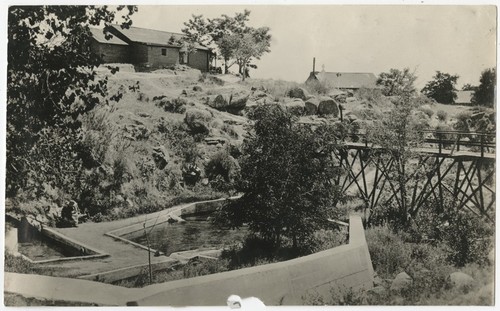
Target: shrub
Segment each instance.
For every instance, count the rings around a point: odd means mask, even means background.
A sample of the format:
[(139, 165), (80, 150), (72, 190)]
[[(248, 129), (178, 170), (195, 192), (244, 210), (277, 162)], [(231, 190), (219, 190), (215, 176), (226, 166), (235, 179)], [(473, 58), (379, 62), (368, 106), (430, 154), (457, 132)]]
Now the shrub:
[(226, 133), (232, 138), (237, 139), (239, 138), (239, 134), (235, 131), (233, 126), (229, 124), (225, 123), (224, 122), (221, 129)]
[(219, 191), (226, 191), (232, 188), (232, 183), (237, 177), (239, 173), (239, 166), (237, 161), (230, 155), (228, 151), (221, 151), (213, 155), (206, 166), (205, 171), (206, 175), (209, 179), (213, 188)]
[(448, 116), (446, 111), (442, 110), (440, 110), (437, 112), (437, 116), (440, 122), (441, 120), (442, 122), (446, 121)]
[(411, 262), (411, 247), (401, 239), (401, 237), (391, 231), (386, 225), (382, 227), (374, 227), (365, 231), (370, 254), (374, 268), (381, 277), (390, 277), (405, 270)]
[(212, 119), (211, 115), (208, 111), (196, 109), (189, 109), (186, 113), (184, 121), (188, 127), (192, 134), (201, 134), (205, 135), (209, 133), (209, 124)]
[(420, 107), (419, 106), (418, 110), (424, 112), (430, 119), (433, 116), (434, 112), (431, 108), (425, 105)]
[(228, 271), (228, 260), (220, 259), (201, 259), (197, 260), (191, 261), (183, 267), (183, 274), (184, 278), (188, 278), (206, 275)]
[(166, 112), (177, 113), (181, 114), (186, 112), (186, 105), (187, 103), (185, 99), (181, 98), (170, 99), (166, 98), (163, 98), (158, 101), (157, 100), (156, 106), (163, 108)]

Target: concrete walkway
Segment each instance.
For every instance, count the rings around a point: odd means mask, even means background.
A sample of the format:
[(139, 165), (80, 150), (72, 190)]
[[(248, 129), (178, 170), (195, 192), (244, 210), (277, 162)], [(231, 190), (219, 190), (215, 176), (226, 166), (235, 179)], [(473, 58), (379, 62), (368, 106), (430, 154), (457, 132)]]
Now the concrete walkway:
[[(167, 220), (168, 214), (174, 211), (180, 210), (192, 204), (214, 201), (216, 200), (204, 201), (182, 204), (154, 213), (109, 222), (95, 223), (84, 223), (75, 228), (60, 228), (54, 229), (66, 236), (93, 248), (111, 255), (105, 258), (88, 260), (78, 260), (43, 264), (43, 266), (56, 268), (54, 276), (75, 277), (88, 275), (140, 265), (148, 263), (148, 252), (141, 248), (105, 235), (105, 233), (134, 224), (142, 223), (146, 221), (158, 218), (158, 223)], [(155, 257), (151, 256), (152, 264), (168, 261), (175, 261), (175, 259), (164, 256)]]

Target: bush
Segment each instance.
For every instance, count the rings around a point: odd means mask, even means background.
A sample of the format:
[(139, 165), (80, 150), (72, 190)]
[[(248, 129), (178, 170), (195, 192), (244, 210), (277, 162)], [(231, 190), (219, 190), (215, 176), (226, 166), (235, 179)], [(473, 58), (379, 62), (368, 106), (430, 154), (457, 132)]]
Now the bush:
[(365, 231), (366, 237), (373, 266), (379, 275), (383, 278), (392, 277), (392, 276), (405, 270), (411, 262), (411, 255), (412, 251), (410, 245), (404, 242), (401, 237), (391, 231), (387, 226), (371, 228)]
[(185, 99), (181, 98), (170, 99), (166, 98), (162, 98), (156, 102), (156, 106), (163, 108), (166, 112), (177, 113), (182, 114), (186, 112), (186, 105), (187, 103)]
[(443, 122), (446, 121), (448, 116), (446, 111), (442, 110), (439, 110), (437, 113), (438, 120)]
[(192, 134), (200, 134), (207, 135), (209, 132), (209, 125), (212, 118), (211, 114), (208, 111), (196, 109), (189, 109), (186, 113), (184, 121), (188, 127)]
[(227, 191), (233, 188), (232, 185), (239, 173), (239, 166), (237, 161), (230, 155), (228, 151), (220, 151), (213, 155), (207, 164), (205, 170), (206, 175), (210, 181), (213, 188), (219, 191)]
[(422, 106), (418, 108), (418, 110), (423, 112), (430, 118), (434, 115), (434, 111), (429, 107), (425, 106)]

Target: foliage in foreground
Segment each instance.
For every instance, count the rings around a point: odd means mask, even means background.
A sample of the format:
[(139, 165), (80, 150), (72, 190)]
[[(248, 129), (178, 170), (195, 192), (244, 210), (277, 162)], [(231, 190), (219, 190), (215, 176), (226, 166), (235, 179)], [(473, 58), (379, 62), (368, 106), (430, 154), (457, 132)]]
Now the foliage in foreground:
[(308, 127), (297, 124), (293, 116), (278, 105), (263, 105), (256, 108), (251, 115), (254, 124), (249, 138), (244, 141), (243, 154), (240, 158), (241, 180), (236, 186), (236, 190), (244, 194), (241, 199), (226, 206), (218, 215), (219, 222), (224, 226), (239, 227), (246, 222), (250, 230), (279, 247), (284, 237), (291, 239), (295, 248), (303, 245), (314, 232), (327, 224), (327, 218), (335, 215), (332, 207), (340, 195), (332, 180), (339, 172), (335, 166), (331, 155), (336, 141), (332, 126), (323, 126), (314, 131)]
[[(389, 227), (374, 227), (365, 231), (373, 266), (383, 284), (378, 284), (386, 289), (382, 292), (362, 291), (354, 291), (350, 288), (332, 287), (329, 294), (321, 294), (315, 291), (311, 291), (303, 297), (305, 305), (491, 305), (493, 301), (493, 284), (494, 268), (491, 262), (481, 261), (472, 262), (460, 268), (455, 267), (450, 259), (448, 246), (442, 243), (435, 245), (423, 242), (417, 243), (406, 241), (412, 238), (406, 233), (394, 233)], [(476, 282), (471, 288), (454, 289), (450, 286), (448, 278), (449, 273), (460, 271), (473, 277)], [(407, 288), (399, 293), (389, 290), (391, 279), (404, 270), (413, 280), (412, 284)], [(480, 256), (486, 256), (483, 252)]]

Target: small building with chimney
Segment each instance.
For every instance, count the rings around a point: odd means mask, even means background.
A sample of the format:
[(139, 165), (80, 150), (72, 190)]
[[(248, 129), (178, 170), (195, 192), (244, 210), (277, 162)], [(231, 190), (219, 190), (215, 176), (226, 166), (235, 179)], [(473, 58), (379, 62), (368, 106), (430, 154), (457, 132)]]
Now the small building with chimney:
[(373, 73), (345, 72), (326, 72), (323, 65), (322, 71), (315, 71), (315, 59), (313, 59), (313, 70), (310, 74), (305, 83), (307, 84), (320, 82), (329, 86), (336, 89), (345, 90), (349, 90), (354, 91), (363, 88), (373, 89), (378, 88), (376, 84), (377, 78)]

